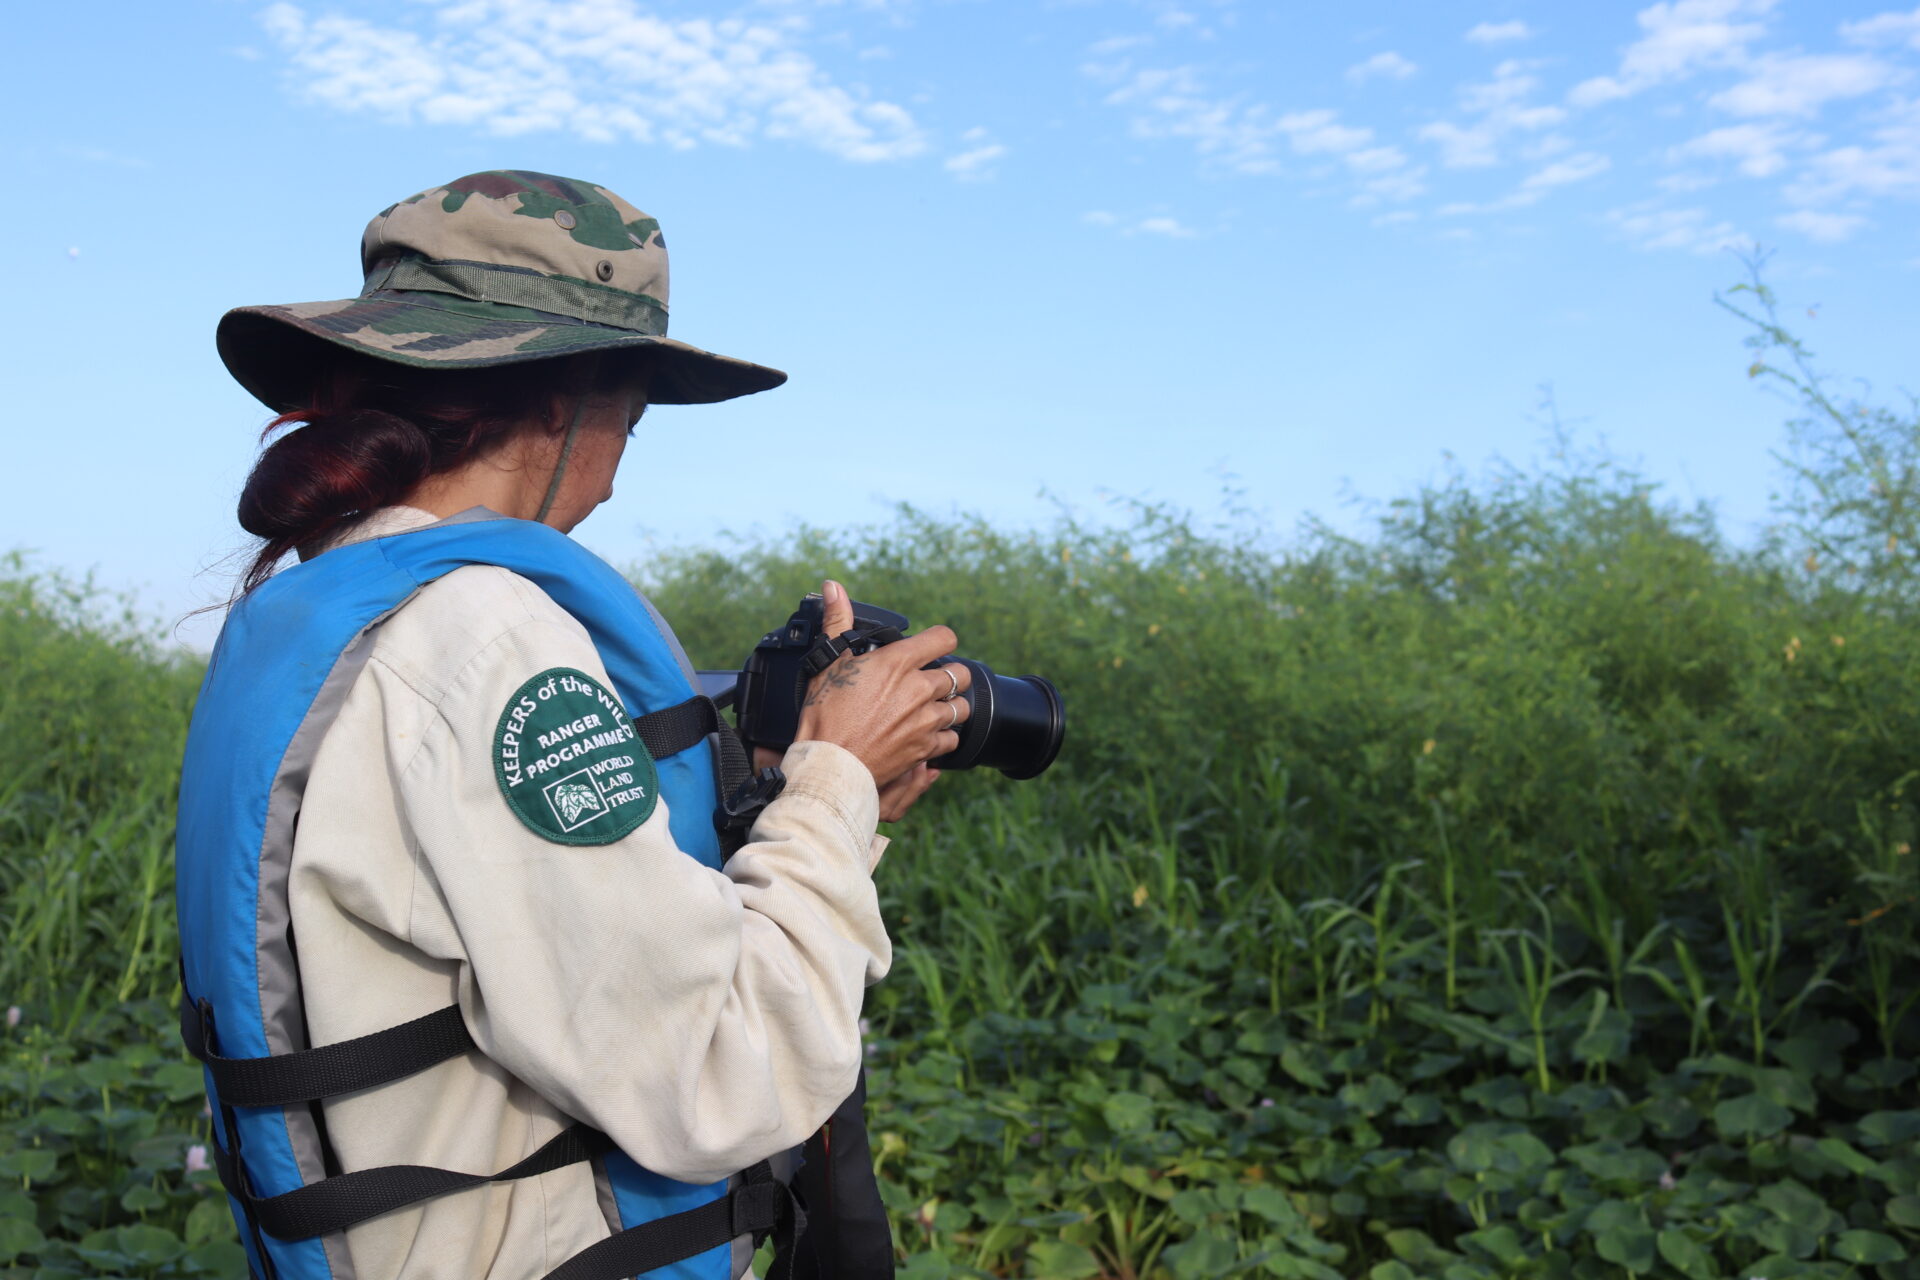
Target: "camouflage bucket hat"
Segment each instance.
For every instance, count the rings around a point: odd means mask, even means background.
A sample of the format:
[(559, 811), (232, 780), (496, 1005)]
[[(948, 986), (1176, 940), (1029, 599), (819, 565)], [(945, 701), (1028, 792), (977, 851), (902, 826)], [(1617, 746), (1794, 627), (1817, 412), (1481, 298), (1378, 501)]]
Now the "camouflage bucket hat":
[(647, 349), (649, 401), (666, 404), (708, 403), (769, 389), (787, 379), (779, 370), (708, 352), (667, 337), (668, 259), (658, 223), (599, 186), (530, 171), (492, 171), (469, 175), (391, 206), (368, 223), (360, 250), (366, 280), (358, 298), (237, 308), (223, 316), (217, 334), (219, 353), (235, 379), (277, 412), (304, 406), (324, 343), (400, 364), (451, 370), (540, 360), (584, 352)]

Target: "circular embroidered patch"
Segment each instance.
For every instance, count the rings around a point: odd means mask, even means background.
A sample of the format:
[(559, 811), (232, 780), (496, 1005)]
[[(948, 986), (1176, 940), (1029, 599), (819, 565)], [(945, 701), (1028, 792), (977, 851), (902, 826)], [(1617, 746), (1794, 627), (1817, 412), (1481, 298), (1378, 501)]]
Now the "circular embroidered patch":
[(525, 826), (548, 841), (573, 845), (606, 845), (637, 829), (653, 812), (658, 800), (658, 777), (653, 759), (638, 738), (620, 699), (603, 685), (579, 670), (553, 667), (527, 680), (514, 694), (499, 717), (493, 750), (496, 778), (508, 806)]

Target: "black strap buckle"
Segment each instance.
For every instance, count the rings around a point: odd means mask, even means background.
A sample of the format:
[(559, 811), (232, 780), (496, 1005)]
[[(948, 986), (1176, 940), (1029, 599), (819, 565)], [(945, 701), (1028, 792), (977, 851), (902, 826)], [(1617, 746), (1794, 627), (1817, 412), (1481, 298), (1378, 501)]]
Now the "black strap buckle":
[(786, 781), (785, 773), (778, 766), (763, 769), (743, 783), (724, 801), (715, 815), (715, 827), (724, 833), (740, 833), (750, 828), (763, 809), (783, 791)]
[(785, 1186), (776, 1180), (739, 1186), (732, 1194), (732, 1235), (752, 1234), (756, 1248), (762, 1243), (766, 1234), (777, 1224), (780, 1197), (787, 1192)]

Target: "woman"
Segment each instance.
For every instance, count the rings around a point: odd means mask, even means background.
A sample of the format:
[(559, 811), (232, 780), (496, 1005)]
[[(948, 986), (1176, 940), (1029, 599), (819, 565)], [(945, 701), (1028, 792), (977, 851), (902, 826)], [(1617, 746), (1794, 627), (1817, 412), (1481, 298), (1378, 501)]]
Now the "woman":
[[(891, 952), (870, 876), (884, 844), (874, 824), (901, 816), (937, 775), (924, 762), (955, 748), (968, 680), (964, 667), (924, 668), (954, 648), (944, 626), (865, 654), (841, 653), (810, 686), (795, 743), (756, 786), (742, 787), (705, 704), (665, 623), (606, 566), (563, 536), (609, 496), (625, 444), (648, 403), (708, 403), (777, 386), (785, 375), (666, 338), (666, 250), (656, 223), (600, 187), (518, 170), (471, 175), (388, 208), (363, 237), (366, 284), (358, 299), (234, 310), (220, 323), (219, 349), (232, 374), (292, 428), (261, 456), (240, 502), (241, 524), (264, 540), (215, 650), (188, 743), (178, 841), (185, 1039), (208, 1066), (221, 1172), (257, 1276), (389, 1278), (738, 1277), (769, 1232), (789, 1262), (800, 1217), (786, 1189), (797, 1148), (854, 1092), (861, 1055), (857, 1025), (864, 988), (887, 973)], [(767, 801), (732, 842), (714, 825), (714, 809)], [(846, 591), (823, 585), (828, 634), (853, 626)]]

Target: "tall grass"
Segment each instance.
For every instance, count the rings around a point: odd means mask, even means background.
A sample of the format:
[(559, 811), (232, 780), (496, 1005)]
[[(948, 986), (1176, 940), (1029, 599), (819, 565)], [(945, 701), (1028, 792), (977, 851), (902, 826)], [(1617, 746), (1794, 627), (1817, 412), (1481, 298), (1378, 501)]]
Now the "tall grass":
[(170, 993), (175, 977), (171, 844), (179, 759), (199, 672), (194, 662), (170, 650), (128, 606), (107, 600), (89, 582), (33, 570), (16, 554), (0, 565), (0, 766), (0, 924), (7, 941), (0, 953), (0, 996), (67, 1030), (94, 1007)]

